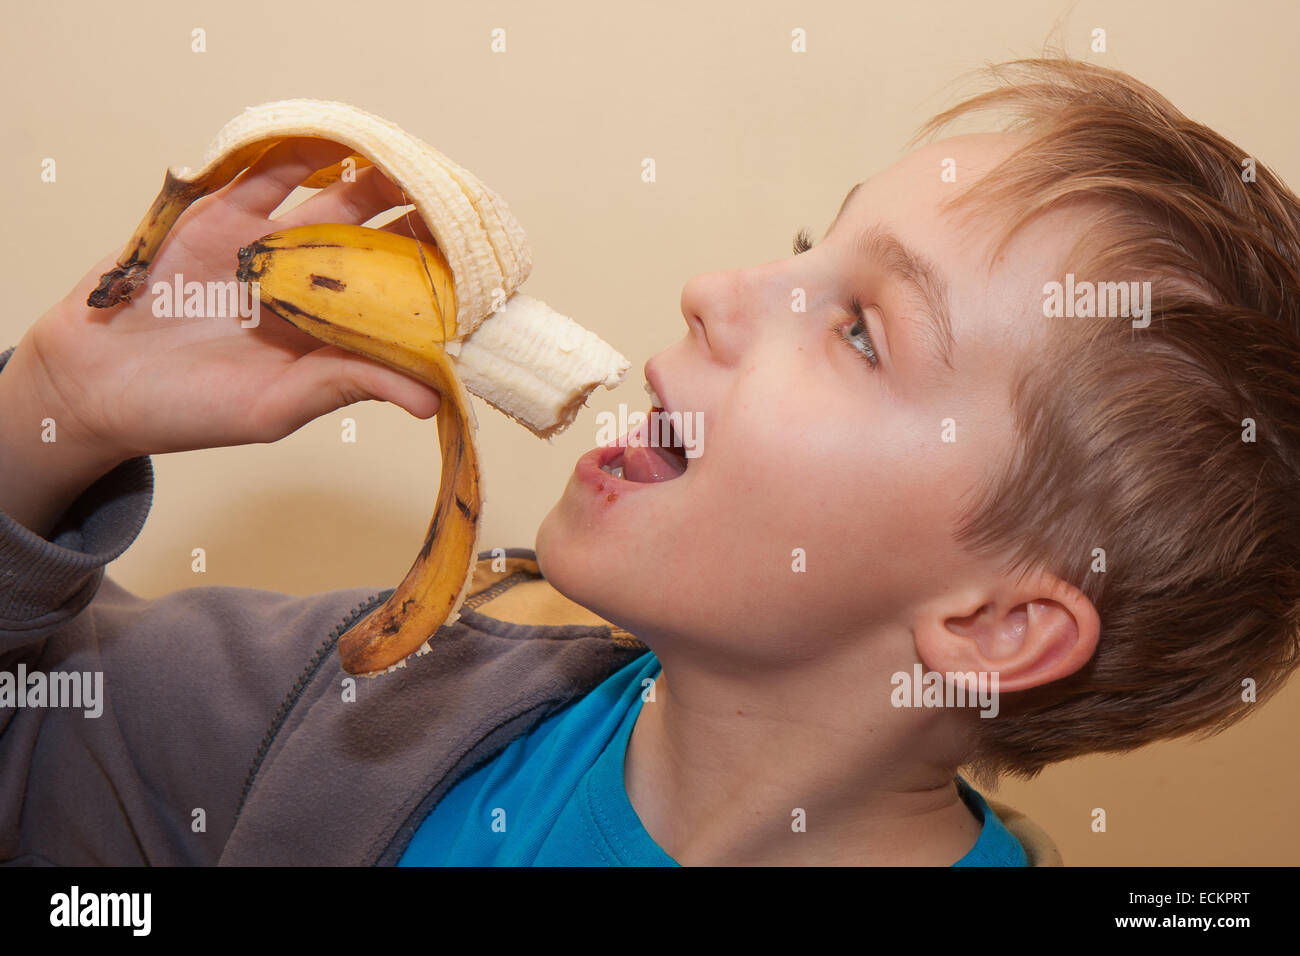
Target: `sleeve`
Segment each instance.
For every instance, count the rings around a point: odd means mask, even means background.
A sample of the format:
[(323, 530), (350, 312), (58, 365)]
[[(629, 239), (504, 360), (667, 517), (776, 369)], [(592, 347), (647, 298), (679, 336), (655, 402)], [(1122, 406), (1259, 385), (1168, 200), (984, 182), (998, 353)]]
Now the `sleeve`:
[[(0, 510), (0, 654), (22, 647), (39, 633), (75, 617), (91, 601), (103, 577), (105, 564), (121, 555), (140, 532), (152, 501), (153, 471), (148, 457), (130, 458), (99, 479), (68, 509), (46, 540)], [(13, 346), (0, 355), (0, 374), (13, 352)]]
[[(142, 530), (152, 500), (153, 471), (148, 457), (124, 461), (83, 493), (45, 539), (0, 511), (0, 862), (69, 865), (215, 864), (230, 834), (245, 779), (276, 713), (305, 669), (313, 667), (334, 626), (374, 596), (378, 588), (353, 588), (300, 597), (253, 588), (198, 586), (146, 601), (105, 577), (105, 564), (122, 554)], [(0, 354), (0, 375), (13, 350)]]

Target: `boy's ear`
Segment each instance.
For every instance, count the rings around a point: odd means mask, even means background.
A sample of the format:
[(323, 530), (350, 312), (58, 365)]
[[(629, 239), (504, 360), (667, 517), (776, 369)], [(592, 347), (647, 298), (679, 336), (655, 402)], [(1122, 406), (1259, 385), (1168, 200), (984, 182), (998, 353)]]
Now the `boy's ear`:
[(1009, 576), (941, 596), (918, 612), (912, 625), (917, 654), (927, 670), (939, 672), (998, 672), (998, 691), (1013, 691), (1043, 685), (1068, 676), (1084, 665), (1095, 652), (1100, 630), (1099, 617), (1090, 599), (1076, 588), (1051, 573), (1037, 572), (1018, 580)]

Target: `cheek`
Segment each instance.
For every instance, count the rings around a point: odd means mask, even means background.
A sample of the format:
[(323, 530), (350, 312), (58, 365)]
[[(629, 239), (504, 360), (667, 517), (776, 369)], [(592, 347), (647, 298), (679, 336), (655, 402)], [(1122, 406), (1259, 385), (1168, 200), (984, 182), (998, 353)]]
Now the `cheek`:
[[(754, 567), (775, 604), (837, 608), (857, 614), (869, 606), (884, 613), (928, 587), (950, 544), (953, 447), (942, 442), (938, 425), (931, 428), (899, 409), (843, 412), (844, 396), (816, 396), (770, 408), (760, 420), (745, 419), (718, 430), (707, 450), (719, 467), (700, 483), (698, 503), (708, 509), (692, 515), (709, 550), (731, 549), (733, 560)], [(801, 553), (806, 572), (794, 571)]]

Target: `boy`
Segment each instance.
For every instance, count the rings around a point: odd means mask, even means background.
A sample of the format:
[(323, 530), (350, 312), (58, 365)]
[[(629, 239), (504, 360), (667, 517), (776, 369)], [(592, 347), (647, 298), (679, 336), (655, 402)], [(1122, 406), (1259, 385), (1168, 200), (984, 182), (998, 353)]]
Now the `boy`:
[[(63, 862), (1025, 865), (1026, 852), (956, 768), (991, 784), (1004, 772), (1033, 777), (1046, 763), (1227, 725), (1244, 714), (1243, 680), (1269, 696), (1296, 665), (1300, 567), (1297, 453), (1300, 449), (1300, 205), (1265, 168), (1128, 76), (1081, 63), (1051, 59), (1002, 67), (1011, 83), (931, 120), (923, 134), (981, 107), (1009, 107), (1023, 122), (1010, 132), (957, 137), (921, 148), (854, 189), (816, 247), (801, 232), (793, 258), (690, 280), (681, 299), (689, 333), (645, 366), (662, 406), (702, 420), (700, 454), (679, 474), (658, 469), (648, 449), (625, 450), (622, 478), (598, 468), (614, 451), (585, 455), (529, 551), (509, 551), (505, 569), (483, 563), (467, 613), (431, 641), (434, 651), (347, 701), (332, 644), (340, 632), (383, 597), (358, 588), (301, 599), (242, 588), (193, 588), (147, 603), (98, 578), (140, 529), (150, 488), (147, 454), (280, 438), (315, 416), (366, 396), (387, 399), (427, 418), (438, 398), (417, 383), (277, 325), (252, 333), (215, 322), (163, 327), (140, 301), (96, 323), (80, 304), (108, 258), (31, 330), (0, 372), (0, 533), (0, 668), (104, 673), (104, 718), (54, 708), (4, 712), (3, 858)], [(343, 149), (290, 142), (185, 216), (154, 272), (227, 275), (233, 247), (271, 230), (265, 218), (306, 175), (343, 156)], [(364, 221), (401, 200), (373, 174), (347, 193), (331, 188), (275, 222)], [(952, 707), (907, 685), (918, 672), (992, 683), (993, 707)], [(46, 416), (58, 421), (60, 442), (41, 449), (33, 436)]]

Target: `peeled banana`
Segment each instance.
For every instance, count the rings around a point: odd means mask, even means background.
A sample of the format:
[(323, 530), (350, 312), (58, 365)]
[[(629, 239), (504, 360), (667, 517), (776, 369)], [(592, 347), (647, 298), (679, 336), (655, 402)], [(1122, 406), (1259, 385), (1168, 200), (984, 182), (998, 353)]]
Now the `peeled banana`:
[[(372, 164), (400, 187), (428, 226), (437, 244), (351, 224), (320, 224), (274, 232), (239, 250), (237, 278), (259, 282), (261, 305), (310, 334), (410, 374), (440, 391), (437, 419), (442, 461), (438, 499), (421, 552), (389, 600), (347, 631), (339, 641), (340, 663), (348, 673), (374, 675), (405, 666), (407, 655), (429, 652), (428, 639), (443, 625), (455, 621), (468, 590), (478, 549), (483, 493), (474, 415), (467, 393), (474, 393), (542, 438), (567, 428), (596, 386), (612, 388), (622, 381), (631, 363), (593, 333), (517, 289), (531, 272), (531, 253), (524, 234), (504, 201), (473, 175), (395, 125), (343, 103), (295, 98), (248, 108), (219, 131), (196, 174), (167, 170), (164, 185), (113, 269), (103, 275), (87, 304), (103, 309), (128, 300), (145, 283), (149, 267), (174, 223), (192, 202), (224, 186), (278, 142), (289, 137), (315, 137), (351, 146), (356, 167)], [(339, 178), (345, 160), (312, 174), (302, 185), (323, 186)]]

